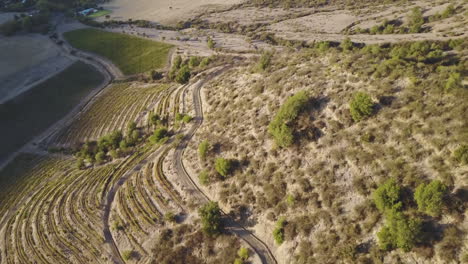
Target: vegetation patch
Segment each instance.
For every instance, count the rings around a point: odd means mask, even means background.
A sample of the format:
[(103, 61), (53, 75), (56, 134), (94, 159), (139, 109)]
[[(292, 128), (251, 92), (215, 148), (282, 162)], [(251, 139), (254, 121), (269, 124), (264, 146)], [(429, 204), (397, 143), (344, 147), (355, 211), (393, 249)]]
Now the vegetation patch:
[(124, 74), (129, 75), (145, 72), (154, 69), (163, 68), (167, 62), (168, 53), (173, 46), (168, 44), (149, 40), (124, 34), (108, 32), (90, 28), (71, 31), (64, 34), (65, 39), (71, 43), (76, 48), (95, 53), (108, 59), (118, 66)]
[(281, 147), (286, 147), (291, 146), (294, 142), (294, 138), (293, 133), (292, 124), (296, 119), (301, 111), (305, 108), (310, 99), (308, 94), (305, 90), (294, 95), (287, 99), (285, 103), (281, 106), (274, 118), (269, 125), (268, 130), (275, 140), (276, 144)]

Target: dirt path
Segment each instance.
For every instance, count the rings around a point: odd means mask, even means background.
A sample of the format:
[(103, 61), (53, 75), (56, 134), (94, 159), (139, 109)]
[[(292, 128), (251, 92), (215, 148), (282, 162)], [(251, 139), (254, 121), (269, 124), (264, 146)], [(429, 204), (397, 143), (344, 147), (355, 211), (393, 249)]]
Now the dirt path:
[[(200, 91), (206, 82), (214, 78), (231, 67), (226, 66), (210, 74), (204, 79), (198, 81), (194, 84), (193, 95), (193, 101), (195, 110), (194, 125), (193, 125), (177, 147), (174, 153), (174, 166), (180, 179), (188, 190), (197, 200), (207, 202), (212, 200), (207, 194), (203, 192), (191, 175), (188, 174), (183, 163), (183, 158), (184, 152), (189, 142), (197, 130), (203, 123), (203, 113), (200, 94)], [(233, 233), (250, 245), (260, 258), (263, 264), (276, 264), (277, 262), (267, 245), (256, 236), (241, 225), (232, 219), (223, 211), (222, 213), (226, 222), (224, 222), (226, 229)]]

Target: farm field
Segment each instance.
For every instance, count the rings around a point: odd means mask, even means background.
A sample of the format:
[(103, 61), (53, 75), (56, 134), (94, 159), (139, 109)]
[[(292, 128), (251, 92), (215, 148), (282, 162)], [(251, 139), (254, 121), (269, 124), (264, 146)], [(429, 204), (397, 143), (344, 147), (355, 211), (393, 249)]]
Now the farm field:
[(61, 146), (73, 146), (87, 141), (96, 140), (105, 135), (118, 130), (124, 131), (127, 126), (131, 121), (135, 121), (142, 126), (146, 126), (147, 122), (145, 114), (158, 102), (166, 90), (170, 89), (171, 85), (167, 84), (155, 84), (133, 83), (128, 82), (126, 83), (119, 83), (113, 84), (105, 89), (80, 116), (55, 137), (49, 141), (51, 144)]
[(0, 159), (4, 158), (22, 146), (64, 116), (85, 97), (90, 91), (98, 86), (103, 80), (102, 75), (88, 65), (81, 62), (77, 62), (59, 74), (24, 93), (12, 100), (0, 105), (1, 135), (1, 143)]
[(64, 34), (65, 39), (70, 42), (72, 46), (82, 50), (91, 52), (104, 57), (113, 62), (124, 74), (129, 75), (145, 72), (150, 70), (163, 68), (166, 64), (168, 59), (168, 55), (172, 45), (118, 33), (113, 33), (95, 29), (88, 28), (71, 31)]

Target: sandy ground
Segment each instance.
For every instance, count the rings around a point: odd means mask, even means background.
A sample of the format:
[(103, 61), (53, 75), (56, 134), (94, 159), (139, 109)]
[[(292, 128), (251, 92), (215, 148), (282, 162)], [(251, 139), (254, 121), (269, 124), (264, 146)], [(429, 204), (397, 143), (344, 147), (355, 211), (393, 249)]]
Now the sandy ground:
[(112, 11), (111, 15), (111, 19), (123, 20), (132, 19), (143, 19), (164, 24), (173, 24), (196, 15), (204, 12), (208, 9), (224, 8), (234, 4), (242, 3), (242, 0), (160, 0), (156, 1), (152, 0), (115, 0), (103, 5), (104, 8)]
[(0, 104), (5, 101), (30, 88), (31, 84), (44, 80), (62, 70), (72, 63), (73, 60), (63, 56), (59, 48), (46, 36), (35, 34), (29, 34), (10, 37), (0, 36), (0, 69), (0, 82), (3, 84), (0, 88)]

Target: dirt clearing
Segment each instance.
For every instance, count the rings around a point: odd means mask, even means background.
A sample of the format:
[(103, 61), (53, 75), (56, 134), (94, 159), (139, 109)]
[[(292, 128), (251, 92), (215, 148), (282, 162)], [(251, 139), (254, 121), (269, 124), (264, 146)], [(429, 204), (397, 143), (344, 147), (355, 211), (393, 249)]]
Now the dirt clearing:
[(224, 8), (243, 2), (242, 0), (162, 0), (158, 1), (148, 0), (139, 0), (135, 1), (125, 0), (115, 0), (103, 5), (104, 9), (112, 11), (111, 19), (121, 20), (134, 19), (142, 19), (165, 24), (174, 24), (180, 21), (213, 9)]

